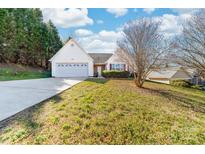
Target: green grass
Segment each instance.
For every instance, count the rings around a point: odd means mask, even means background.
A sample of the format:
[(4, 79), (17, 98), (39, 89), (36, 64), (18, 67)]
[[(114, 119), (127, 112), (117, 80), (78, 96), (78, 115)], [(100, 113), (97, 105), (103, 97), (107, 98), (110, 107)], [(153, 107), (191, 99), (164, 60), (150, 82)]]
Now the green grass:
[(111, 80), (89, 79), (65, 91), (59, 95), (18, 115), (5, 126), (0, 132), (0, 143), (5, 144), (205, 144), (205, 92), (194, 89), (177, 87), (149, 82), (146, 82), (143, 89), (136, 88), (132, 80)]
[(16, 71), (10, 68), (0, 68), (0, 81), (15, 80), (30, 79), (45, 78), (49, 77), (51, 76), (50, 72), (46, 71)]

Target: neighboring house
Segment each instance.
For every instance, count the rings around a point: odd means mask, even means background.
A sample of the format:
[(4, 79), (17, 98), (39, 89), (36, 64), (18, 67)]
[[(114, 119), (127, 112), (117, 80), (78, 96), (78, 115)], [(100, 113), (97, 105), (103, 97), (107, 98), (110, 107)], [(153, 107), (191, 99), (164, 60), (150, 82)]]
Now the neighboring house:
[(184, 69), (181, 67), (171, 67), (166, 68), (157, 69), (150, 71), (150, 72), (147, 77), (147, 80), (163, 83), (168, 84), (170, 84), (170, 81), (173, 80), (184, 80), (191, 81), (193, 77), (193, 74), (192, 74), (185, 69)]
[(118, 58), (116, 54), (106, 53), (87, 53), (74, 39), (70, 39), (53, 57), (49, 60), (51, 63), (52, 76), (55, 77), (82, 77), (95, 76), (97, 73), (99, 77), (100, 76), (101, 76), (103, 70), (129, 70), (128, 66), (122, 61)]
[(203, 77), (198, 73), (197, 72), (195, 69), (186, 69), (187, 72), (191, 75), (192, 79), (191, 78), (191, 83), (197, 85), (205, 85), (205, 81)]

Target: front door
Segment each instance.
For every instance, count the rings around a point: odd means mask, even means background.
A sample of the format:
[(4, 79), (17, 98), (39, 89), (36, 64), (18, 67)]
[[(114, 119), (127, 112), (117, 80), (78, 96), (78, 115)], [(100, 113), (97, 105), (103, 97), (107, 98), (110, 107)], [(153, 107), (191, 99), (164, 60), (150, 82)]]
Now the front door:
[(101, 71), (101, 66), (97, 66), (97, 67), (98, 76), (101, 77), (102, 73), (101, 75), (102, 69)]

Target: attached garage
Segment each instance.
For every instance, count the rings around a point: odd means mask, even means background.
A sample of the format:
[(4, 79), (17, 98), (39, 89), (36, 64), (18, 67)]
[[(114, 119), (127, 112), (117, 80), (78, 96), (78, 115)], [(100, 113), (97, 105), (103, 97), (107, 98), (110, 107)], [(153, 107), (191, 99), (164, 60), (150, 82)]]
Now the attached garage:
[(72, 39), (71, 39), (50, 59), (52, 72), (52, 76), (55, 77), (84, 77), (93, 76), (93, 59), (81, 48), (79, 44)]
[(86, 63), (56, 63), (56, 66), (54, 67), (58, 68), (56, 70), (56, 75), (54, 76), (59, 77), (87, 77), (88, 75), (88, 64)]

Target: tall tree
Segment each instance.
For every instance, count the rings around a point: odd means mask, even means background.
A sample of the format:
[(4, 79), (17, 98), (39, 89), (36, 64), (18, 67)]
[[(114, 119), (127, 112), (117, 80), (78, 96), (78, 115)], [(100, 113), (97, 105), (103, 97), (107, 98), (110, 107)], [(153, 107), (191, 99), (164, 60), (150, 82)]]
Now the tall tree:
[(165, 53), (169, 49), (169, 45), (165, 42), (164, 41), (163, 35), (159, 33), (159, 27), (161, 23), (162, 22), (156, 22), (151, 19), (143, 18), (145, 19), (140, 19), (136, 21), (132, 21), (128, 23), (125, 27), (123, 31), (124, 34), (122, 39), (118, 41), (118, 46), (117, 53), (120, 58), (126, 62), (133, 71), (134, 75), (135, 81), (136, 86), (141, 87), (142, 87), (145, 80), (151, 68), (159, 67), (162, 64), (160, 60)]
[(48, 64), (49, 64), (48, 60), (62, 47), (62, 42), (58, 34), (58, 32), (56, 28), (53, 23), (52, 23), (50, 19), (49, 21), (46, 25), (46, 29), (44, 28), (47, 32), (46, 37), (46, 41), (47, 41), (45, 45), (46, 45), (46, 46), (45, 50), (46, 49), (44, 53), (45, 61), (45, 67), (48, 68)]
[(191, 17), (191, 19), (186, 22), (183, 26), (183, 32), (181, 36), (177, 39), (177, 46), (178, 48), (181, 52), (182, 53), (178, 55), (181, 57), (181, 61), (180, 61), (182, 65), (185, 65), (189, 67), (194, 68), (205, 78), (205, 15), (205, 11), (203, 8), (201, 11)]
[(41, 59), (41, 54), (43, 51), (43, 47), (41, 43), (41, 37), (45, 37), (42, 35), (43, 25), (43, 20), (42, 13), (40, 9), (33, 9), (30, 11), (30, 15), (28, 25), (27, 24), (29, 31), (29, 48), (31, 60), (28, 62), (32, 65), (38, 65), (39, 63), (39, 59)]
[(5, 58), (4, 54), (5, 42), (5, 32), (6, 26), (5, 22), (8, 15), (8, 10), (6, 9), (0, 9), (0, 62), (4, 62), (6, 61)]
[(27, 24), (29, 21), (29, 9), (15, 9), (14, 12), (14, 14), (16, 22), (16, 30), (17, 34), (15, 38), (15, 39), (17, 46), (17, 47), (14, 53), (15, 57), (15, 63), (28, 64), (29, 54), (29, 30), (27, 26)]
[(13, 14), (13, 10), (11, 9), (0, 9), (0, 43), (0, 60), (4, 62), (6, 62), (12, 60), (14, 50), (16, 46), (15, 42), (16, 30), (15, 25), (16, 27), (15, 18)]
[(0, 9), (0, 62), (7, 62), (20, 63), (26, 65), (39, 66), (43, 67), (48, 68), (48, 60), (62, 47), (62, 43), (59, 36), (56, 28), (52, 22), (44, 23), (42, 13), (40, 9)]

